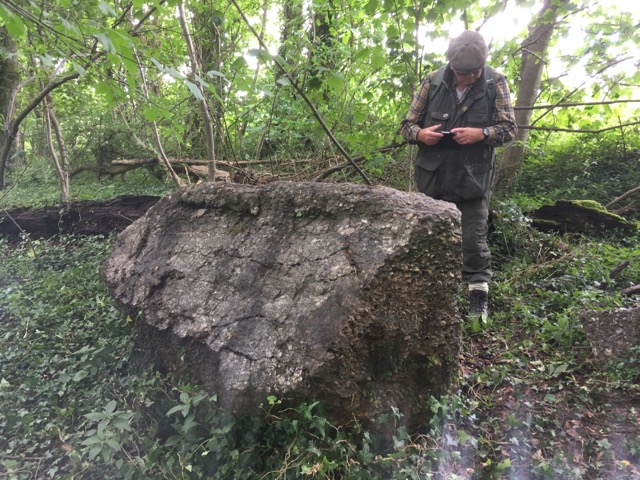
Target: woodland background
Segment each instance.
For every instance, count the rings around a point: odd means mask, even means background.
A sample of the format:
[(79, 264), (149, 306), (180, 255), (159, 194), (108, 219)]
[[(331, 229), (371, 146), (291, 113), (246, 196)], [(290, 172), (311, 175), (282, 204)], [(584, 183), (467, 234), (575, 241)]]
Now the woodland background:
[[(276, 415), (277, 398), (265, 399), (264, 416), (239, 421), (217, 410), (215, 398), (193, 386), (136, 366), (127, 320), (120, 317), (99, 276), (99, 266), (109, 252), (113, 238), (62, 237), (52, 240), (25, 239), (17, 246), (0, 239), (0, 478), (25, 478), (640, 478), (639, 351), (603, 370), (595, 365), (579, 321), (581, 311), (638, 306), (638, 297), (619, 293), (640, 282), (638, 233), (606, 231), (554, 235), (532, 229), (529, 211), (560, 199), (596, 201), (637, 225), (640, 184), (640, 141), (637, 116), (640, 13), (635, 5), (582, 0), (509, 0), (227, 1), (0, 0), (0, 207), (61, 205), (68, 201), (106, 199), (125, 194), (165, 194), (177, 186), (228, 175), (237, 181), (294, 180), (354, 181), (411, 190), (411, 149), (395, 134), (417, 84), (426, 73), (442, 65), (448, 37), (464, 28), (478, 29), (491, 44), (489, 63), (507, 73), (520, 125), (519, 140), (499, 153), (490, 238), (496, 270), (489, 323), (465, 326), (459, 391), (432, 401), (432, 430), (416, 437), (398, 428), (392, 452), (378, 452), (377, 440), (359, 426), (333, 427), (316, 403)], [(393, 411), (379, 421), (394, 422), (403, 414)]]

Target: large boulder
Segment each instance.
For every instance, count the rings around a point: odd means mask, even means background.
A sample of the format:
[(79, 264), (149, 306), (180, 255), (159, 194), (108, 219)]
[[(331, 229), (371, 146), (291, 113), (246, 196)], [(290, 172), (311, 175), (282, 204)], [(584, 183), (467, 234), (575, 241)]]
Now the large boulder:
[(103, 268), (103, 275), (122, 309), (135, 319), (134, 330), (138, 347), (159, 367), (199, 382), (218, 395), (219, 402), (237, 414), (253, 414), (269, 394), (289, 404), (306, 400), (321, 400), (336, 421), (356, 418), (366, 422), (391, 407), (399, 408), (409, 426), (416, 427), (428, 419), (428, 397), (447, 393), (457, 372), (461, 322), (456, 306), (461, 260), (459, 213), (453, 204), (387, 188), (345, 184), (276, 182), (261, 186), (209, 183), (175, 192), (161, 199), (148, 213), (121, 233), (115, 249)]

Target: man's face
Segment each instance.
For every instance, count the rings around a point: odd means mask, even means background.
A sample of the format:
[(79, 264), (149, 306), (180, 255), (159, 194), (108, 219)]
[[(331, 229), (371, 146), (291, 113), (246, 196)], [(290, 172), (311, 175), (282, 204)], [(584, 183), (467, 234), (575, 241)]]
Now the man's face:
[(471, 72), (460, 72), (452, 68), (456, 81), (457, 85), (461, 85), (466, 87), (474, 83), (480, 76), (482, 72), (482, 68)]

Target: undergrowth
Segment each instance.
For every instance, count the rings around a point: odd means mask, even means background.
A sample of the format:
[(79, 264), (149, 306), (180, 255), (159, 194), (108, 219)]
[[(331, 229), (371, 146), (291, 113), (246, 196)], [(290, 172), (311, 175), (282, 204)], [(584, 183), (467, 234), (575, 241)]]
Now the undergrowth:
[[(321, 405), (312, 402), (281, 412), (276, 398), (265, 399), (262, 415), (237, 420), (220, 409), (214, 395), (134, 363), (129, 324), (117, 310), (98, 272), (111, 247), (111, 239), (59, 238), (52, 241), (25, 241), (15, 248), (0, 243), (0, 316), (3, 328), (0, 347), (0, 475), (10, 479), (51, 478), (249, 479), (324, 478), (380, 479), (467, 478), (636, 478), (640, 449), (640, 427), (632, 424), (639, 391), (637, 362), (624, 362), (605, 372), (594, 369), (578, 315), (585, 308), (603, 309), (629, 306), (635, 299), (619, 296), (619, 290), (635, 282), (639, 275), (637, 239), (612, 242), (534, 234), (516, 205), (503, 205), (497, 215), (491, 240), (495, 248), (499, 274), (492, 291), (492, 315), (487, 323), (465, 326), (459, 390), (446, 397), (431, 400), (431, 429), (420, 436), (411, 436), (401, 427), (396, 430), (390, 451), (380, 453), (375, 436), (358, 425), (336, 426), (323, 415)], [(626, 259), (631, 265), (612, 280), (607, 272)], [(625, 435), (616, 434), (615, 425), (625, 416)], [(393, 410), (388, 417), (402, 425), (402, 412)]]
[[(110, 249), (111, 240), (68, 237), (49, 241), (26, 241), (14, 248), (0, 243), (0, 320), (4, 330), (0, 342), (0, 476), (13, 479), (48, 478), (209, 478), (232, 479), (275, 478), (426, 478), (433, 469), (436, 447), (432, 440), (416, 443), (401, 428), (394, 439), (394, 454), (382, 455), (374, 453), (376, 439), (356, 424), (347, 427), (332, 426), (317, 403), (303, 404), (297, 408), (275, 413), (278, 398), (265, 398), (263, 415), (236, 420), (218, 407), (215, 395), (138, 366), (133, 360), (133, 345), (128, 322), (119, 314), (98, 272)], [(401, 418), (400, 412), (390, 412), (391, 417)]]
[[(379, 438), (358, 424), (336, 426), (323, 413), (322, 405), (312, 402), (281, 412), (278, 398), (264, 398), (262, 414), (237, 420), (220, 408), (215, 395), (136, 363), (129, 321), (119, 313), (98, 272), (111, 249), (113, 239), (65, 237), (46, 241), (29, 240), (10, 246), (0, 239), (0, 478), (12, 479), (332, 479), (640, 479), (640, 347), (605, 370), (596, 367), (579, 318), (583, 311), (638, 306), (638, 296), (621, 296), (620, 291), (639, 282), (640, 274), (640, 236), (593, 239), (574, 235), (556, 236), (533, 231), (525, 213), (531, 198), (516, 197), (495, 207), (490, 238), (496, 276), (491, 288), (491, 315), (488, 321), (464, 324), (458, 388), (446, 397), (429, 399), (432, 419), (428, 430), (411, 436), (402, 428), (403, 412), (393, 409), (384, 420), (399, 424), (387, 450), (379, 449)], [(72, 188), (74, 200), (106, 198), (124, 194), (161, 194), (172, 187), (153, 178), (129, 173), (126, 180), (100, 184), (76, 182)], [(38, 189), (21, 188), (2, 193), (1, 206), (55, 204), (58, 188), (49, 172), (27, 169)], [(613, 278), (609, 273), (625, 262), (629, 264)]]
[[(60, 203), (60, 187), (53, 167), (47, 163), (38, 161), (33, 163), (27, 163), (11, 171), (6, 189), (0, 191), (0, 206), (6, 209), (25, 206), (34, 208), (51, 205), (56, 205)], [(111, 178), (106, 176), (99, 182), (94, 174), (89, 172), (82, 173), (71, 182), (70, 191), (70, 201), (99, 200), (105, 200), (124, 195), (163, 195), (175, 189), (175, 185), (167, 178), (164, 182), (147, 172), (143, 170), (129, 172), (121, 177)]]

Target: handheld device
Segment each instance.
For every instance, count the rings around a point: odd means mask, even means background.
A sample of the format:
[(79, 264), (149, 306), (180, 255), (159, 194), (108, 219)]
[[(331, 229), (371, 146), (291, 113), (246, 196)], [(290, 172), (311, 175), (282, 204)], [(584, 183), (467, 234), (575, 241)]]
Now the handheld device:
[(462, 147), (454, 140), (456, 133), (449, 131), (439, 131), (443, 136), (436, 145), (436, 148), (443, 149), (459, 149)]

